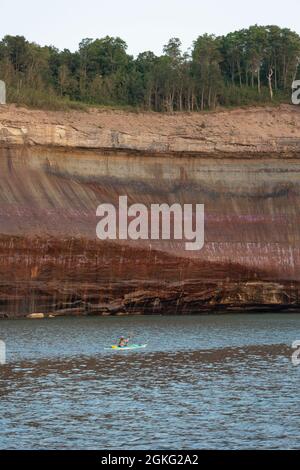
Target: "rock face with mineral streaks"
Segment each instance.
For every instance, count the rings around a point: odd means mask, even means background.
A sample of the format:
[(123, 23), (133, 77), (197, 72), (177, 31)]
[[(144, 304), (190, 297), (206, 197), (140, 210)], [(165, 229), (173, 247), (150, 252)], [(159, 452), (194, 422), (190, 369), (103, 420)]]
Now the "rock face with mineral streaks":
[[(127, 113), (118, 111), (56, 112), (33, 111), (6, 106), (0, 109), (0, 317), (26, 315), (37, 312), (59, 315), (105, 315), (175, 313), (187, 314), (213, 311), (298, 310), (300, 302), (300, 111), (298, 107), (262, 108), (194, 114)], [(128, 204), (143, 203), (148, 207), (153, 203), (203, 203), (205, 207), (205, 245), (201, 251), (186, 251), (182, 241), (99, 241), (96, 237), (96, 207), (105, 201), (117, 205), (119, 195), (128, 195)]]

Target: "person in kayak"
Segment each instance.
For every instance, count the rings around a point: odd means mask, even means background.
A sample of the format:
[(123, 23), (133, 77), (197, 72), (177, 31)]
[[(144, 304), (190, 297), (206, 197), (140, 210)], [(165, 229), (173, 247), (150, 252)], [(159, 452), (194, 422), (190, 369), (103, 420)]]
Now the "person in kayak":
[(118, 347), (126, 347), (128, 345), (130, 338), (127, 338), (127, 339), (123, 336), (121, 336), (118, 343)]

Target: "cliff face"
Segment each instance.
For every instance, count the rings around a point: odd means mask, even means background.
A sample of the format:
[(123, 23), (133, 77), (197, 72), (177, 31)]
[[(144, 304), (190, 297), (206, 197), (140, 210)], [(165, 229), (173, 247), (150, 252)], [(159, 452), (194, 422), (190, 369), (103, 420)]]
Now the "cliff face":
[[(205, 114), (185, 114), (165, 115), (128, 113), (113, 111), (81, 113), (47, 113), (4, 106), (0, 111), (0, 315), (23, 315), (36, 311), (59, 314), (194, 313), (212, 311), (299, 309), (300, 300), (300, 228), (299, 224), (300, 164), (300, 110), (296, 107), (242, 110)], [(205, 246), (201, 251), (187, 252), (180, 241), (99, 242), (96, 238), (96, 208), (101, 202), (117, 203), (119, 195), (127, 195), (129, 203), (205, 203)]]

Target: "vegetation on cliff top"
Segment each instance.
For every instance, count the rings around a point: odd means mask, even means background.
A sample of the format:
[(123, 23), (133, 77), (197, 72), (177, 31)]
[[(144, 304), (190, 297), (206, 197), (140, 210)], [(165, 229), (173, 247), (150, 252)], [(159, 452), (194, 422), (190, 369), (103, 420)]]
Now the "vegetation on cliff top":
[(132, 107), (156, 111), (198, 111), (206, 109), (214, 109), (217, 105), (226, 106), (239, 106), (289, 100), (292, 81), (297, 77), (300, 58), (300, 36), (288, 29), (275, 26), (259, 26), (255, 25), (220, 37), (205, 34), (197, 38), (188, 52), (182, 53), (180, 40), (174, 37), (164, 46), (163, 55), (157, 56), (151, 51), (142, 52), (135, 58), (127, 54), (127, 44), (118, 37), (107, 37), (100, 39), (84, 39), (80, 42), (78, 51), (72, 52), (66, 49), (61, 51), (52, 46), (43, 47), (29, 42), (22, 36), (5, 36), (0, 43), (0, 79), (5, 80), (8, 86), (8, 101), (35, 107), (55, 109), (83, 108), (87, 105), (100, 105), (124, 107)]

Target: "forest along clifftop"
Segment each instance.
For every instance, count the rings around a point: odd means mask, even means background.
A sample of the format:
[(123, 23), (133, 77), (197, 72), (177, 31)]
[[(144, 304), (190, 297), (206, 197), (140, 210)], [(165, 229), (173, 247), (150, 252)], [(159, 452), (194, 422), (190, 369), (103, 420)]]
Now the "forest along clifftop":
[[(300, 157), (300, 108), (283, 104), (279, 107), (239, 109), (209, 113), (177, 114), (135, 113), (92, 109), (88, 112), (48, 112), (23, 109), (11, 106), (0, 106), (0, 316), (22, 316), (35, 312), (59, 315), (101, 314), (106, 315), (178, 313), (197, 313), (213, 311), (299, 310), (300, 276)], [(205, 204), (205, 245), (201, 251), (186, 252), (181, 241), (99, 241), (96, 237), (96, 207), (105, 201), (117, 205), (119, 195), (127, 195), (129, 204), (142, 203), (149, 207), (151, 203)]]

